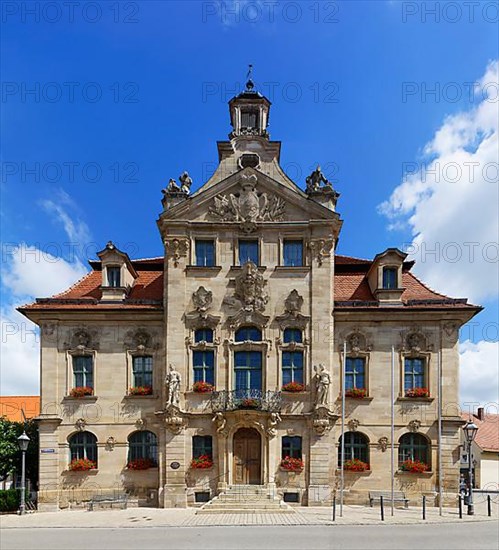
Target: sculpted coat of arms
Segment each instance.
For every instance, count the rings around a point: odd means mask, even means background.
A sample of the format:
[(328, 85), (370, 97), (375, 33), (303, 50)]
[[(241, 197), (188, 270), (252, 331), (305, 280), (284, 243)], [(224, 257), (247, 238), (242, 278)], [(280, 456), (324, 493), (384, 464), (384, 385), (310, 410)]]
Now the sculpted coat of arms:
[(236, 278), (235, 282), (236, 286), (235, 291), (235, 296), (242, 304), (245, 310), (259, 311), (263, 311), (268, 300), (268, 296), (265, 288), (266, 282), (263, 277), (259, 272), (257, 267), (253, 262), (248, 262), (243, 265), (242, 271)]
[(256, 174), (250, 175), (242, 175), (240, 183), (241, 189), (240, 193), (219, 196), (214, 198), (214, 204), (209, 210), (209, 214), (214, 218), (223, 221), (236, 221), (241, 223), (241, 227), (245, 232), (250, 232), (256, 230), (256, 222), (263, 221), (280, 221), (284, 220), (285, 203), (282, 199), (274, 195), (269, 197), (266, 193), (262, 193), (258, 194), (256, 190), (257, 180)]

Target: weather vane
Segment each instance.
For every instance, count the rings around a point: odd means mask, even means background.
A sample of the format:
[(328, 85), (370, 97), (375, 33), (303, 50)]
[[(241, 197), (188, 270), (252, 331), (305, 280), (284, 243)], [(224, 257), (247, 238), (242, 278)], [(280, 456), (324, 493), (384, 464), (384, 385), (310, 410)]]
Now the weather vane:
[(252, 77), (253, 65), (251, 64), (248, 65), (248, 70), (246, 78), (247, 78), (246, 86), (246, 90), (248, 91), (252, 91), (254, 87), (254, 83), (251, 77)]

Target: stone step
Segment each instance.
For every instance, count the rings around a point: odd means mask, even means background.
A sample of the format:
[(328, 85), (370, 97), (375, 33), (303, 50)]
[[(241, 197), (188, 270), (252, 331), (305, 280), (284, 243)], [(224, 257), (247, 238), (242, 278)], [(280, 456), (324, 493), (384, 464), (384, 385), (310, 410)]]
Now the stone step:
[(196, 515), (201, 514), (267, 514), (271, 513), (278, 514), (293, 514), (296, 512), (291, 507), (287, 508), (272, 509), (268, 510), (253, 509), (251, 510), (239, 508), (235, 508), (223, 507), (225, 508), (215, 509), (202, 508), (196, 511)]

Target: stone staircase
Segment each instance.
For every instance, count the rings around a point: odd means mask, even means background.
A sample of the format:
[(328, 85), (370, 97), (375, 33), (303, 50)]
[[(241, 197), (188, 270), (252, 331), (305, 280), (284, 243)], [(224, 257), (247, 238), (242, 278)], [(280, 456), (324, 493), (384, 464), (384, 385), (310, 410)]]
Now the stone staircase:
[(270, 488), (259, 485), (234, 485), (229, 487), (200, 508), (195, 514), (244, 514), (257, 513), (261, 514), (272, 513), (295, 513), (292, 507), (282, 501), (279, 497), (275, 488)]

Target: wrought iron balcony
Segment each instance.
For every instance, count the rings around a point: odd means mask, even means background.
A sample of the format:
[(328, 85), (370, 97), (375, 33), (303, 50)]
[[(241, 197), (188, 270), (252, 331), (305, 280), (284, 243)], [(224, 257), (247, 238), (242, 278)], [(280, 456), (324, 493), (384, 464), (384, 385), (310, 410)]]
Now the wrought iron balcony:
[(238, 410), (255, 410), (267, 412), (279, 412), (281, 408), (282, 396), (280, 391), (264, 391), (253, 389), (242, 389), (230, 391), (225, 390), (219, 391), (214, 391), (211, 396), (211, 407), (213, 412), (224, 412)]

